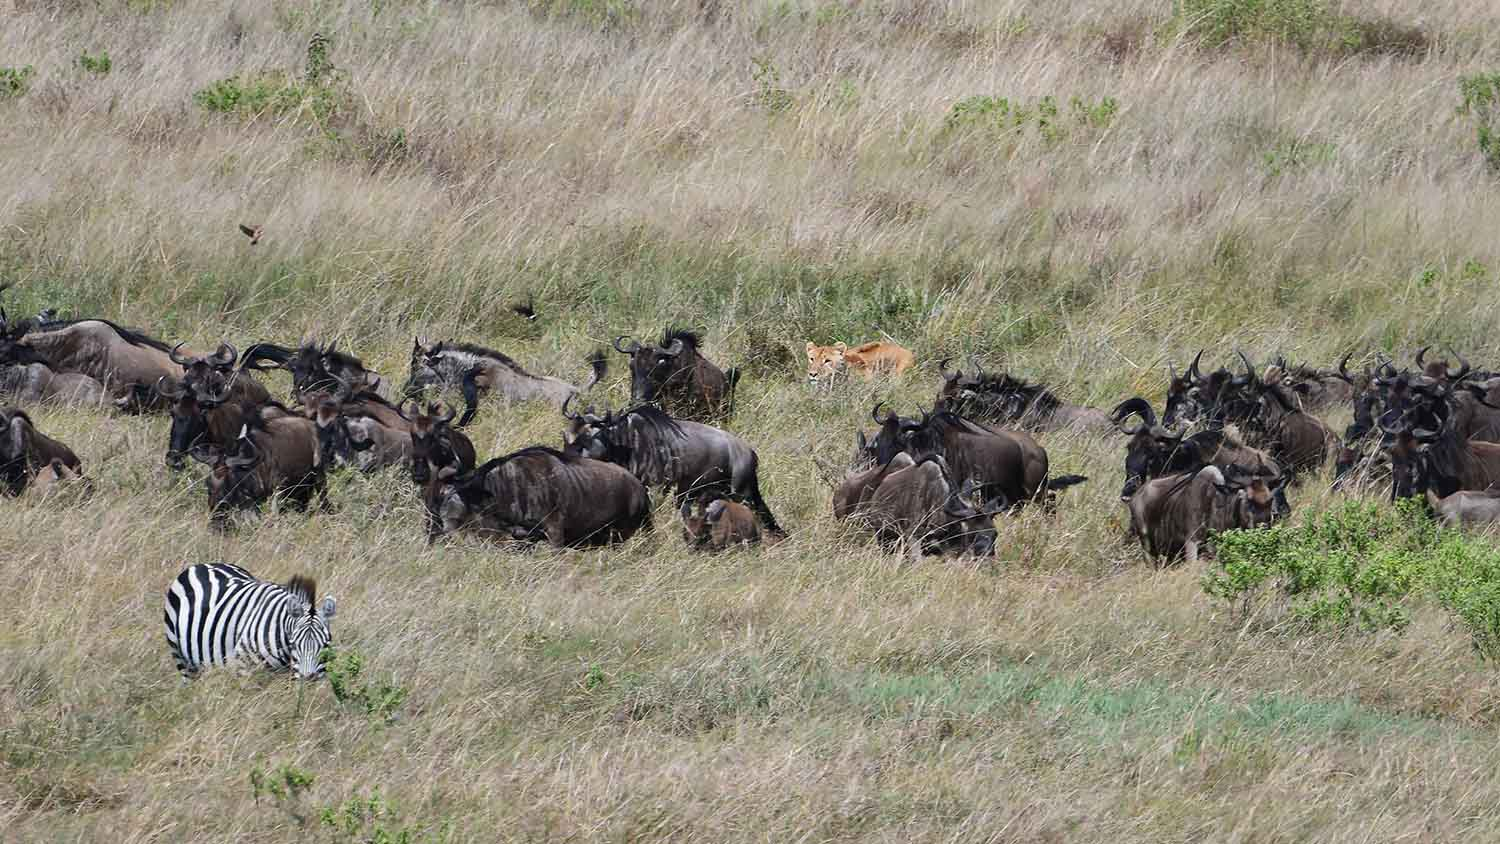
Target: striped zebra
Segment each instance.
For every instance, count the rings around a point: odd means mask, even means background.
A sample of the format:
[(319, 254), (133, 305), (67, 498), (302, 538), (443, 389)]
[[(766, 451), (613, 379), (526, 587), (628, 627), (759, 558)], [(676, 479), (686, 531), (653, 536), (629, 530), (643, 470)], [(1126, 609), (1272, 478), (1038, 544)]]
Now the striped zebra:
[(329, 595), (317, 604), (315, 580), (296, 575), (285, 586), (260, 580), (240, 566), (222, 563), (192, 565), (181, 572), (166, 592), (164, 616), (166, 637), (180, 671), (190, 679), (205, 665), (226, 664), (239, 660), (260, 663), (277, 670), (293, 669), (300, 679), (318, 678), (323, 672), (319, 654), (332, 640), (328, 624), (336, 609), (335, 599)]

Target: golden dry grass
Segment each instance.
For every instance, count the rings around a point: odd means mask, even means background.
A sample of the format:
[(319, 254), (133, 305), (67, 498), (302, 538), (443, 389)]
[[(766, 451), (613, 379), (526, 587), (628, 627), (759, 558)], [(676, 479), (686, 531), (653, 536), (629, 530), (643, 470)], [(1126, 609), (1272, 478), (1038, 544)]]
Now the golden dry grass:
[[(37, 68), (26, 93), (0, 102), (0, 272), (7, 308), (107, 315), (177, 341), (336, 339), (399, 379), (412, 333), (485, 341), (540, 371), (582, 379), (584, 354), (619, 332), (656, 333), (667, 320), (703, 327), (716, 360), (755, 363), (768, 343), (792, 351), (785, 370), (746, 376), (734, 428), (760, 450), (767, 498), (793, 537), (774, 549), (712, 557), (685, 554), (667, 507), (656, 532), (609, 551), (504, 553), (463, 539), (428, 549), (410, 486), (399, 474), (335, 481), (335, 515), (274, 514), (227, 537), (207, 529), (200, 479), (163, 468), (166, 421), (42, 408), (37, 422), (75, 446), (99, 487), (94, 499), (57, 506), (6, 501), (0, 544), (0, 819), (6, 840), (374, 840), (406, 830), (414, 840), (955, 841), (1490, 841), (1500, 834), (1493, 674), (1435, 608), (1421, 608), (1405, 634), (1295, 636), (1234, 621), (1201, 594), (1198, 570), (1155, 570), (1123, 536), (1118, 439), (1049, 435), (1054, 466), (1092, 476), (1058, 510), (1003, 520), (997, 561), (908, 561), (838, 532), (819, 467), (846, 461), (854, 429), (878, 397), (908, 409), (932, 397), (936, 358), (977, 352), (1097, 406), (1163, 390), (1162, 367), (1203, 345), (1331, 363), (1346, 348), (1403, 351), (1433, 340), (1495, 359), (1498, 192), (1457, 105), (1457, 76), (1500, 67), (1496, 3), (1429, 2), (1420, 13), (1432, 47), (1416, 57), (1306, 52), (1256, 39), (1214, 50), (1169, 33), (1170, 4), (1001, 2), (705, 3), (20, 2), (0, 0), (0, 63)], [(220, 673), (186, 685), (174, 673), (159, 621), (165, 585), (188, 562), (228, 559), (273, 580), (308, 571), (341, 601), (334, 641), (410, 694), (390, 722), (334, 700), (326, 685)], [(314, 30), (331, 37), (339, 109), (321, 125), (309, 105), (254, 116), (210, 114), (192, 96), (219, 79), (280, 71), (297, 80)], [(972, 95), (1118, 101), (1108, 127), (1073, 127), (1062, 140), (943, 127), (953, 104)], [(809, 394), (800, 382), (802, 341), (867, 340), (884, 333), (916, 350), (921, 363), (900, 383)], [(552, 409), (488, 405), (475, 428), (484, 455), (560, 436)], [(315, 777), (300, 798), (254, 797), (249, 775), (290, 765)], [(397, 808), (348, 828), (323, 824), (319, 812), (377, 794)], [(1312, 510), (1332, 500), (1325, 478), (1298, 490), (1293, 506)], [(1409, 16), (1405, 3), (1353, 2), (1347, 14)], [(114, 68), (101, 77), (77, 67), (77, 56), (105, 50)], [(505, 310), (530, 295), (543, 315), (533, 327)], [(600, 400), (625, 398), (617, 360)], [(266, 224), (254, 248), (234, 227)]]

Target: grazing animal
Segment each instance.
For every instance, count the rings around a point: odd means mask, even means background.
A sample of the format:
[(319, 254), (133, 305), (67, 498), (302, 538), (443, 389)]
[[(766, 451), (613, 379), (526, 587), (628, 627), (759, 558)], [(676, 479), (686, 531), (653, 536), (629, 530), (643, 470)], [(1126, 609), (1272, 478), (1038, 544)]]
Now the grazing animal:
[(291, 410), (271, 400), (265, 390), (246, 373), (238, 372), (223, 380), (214, 376), (190, 385), (186, 382), (174, 383), (165, 378), (159, 380), (154, 389), (156, 394), (171, 402), (171, 424), (168, 447), (164, 460), (169, 469), (180, 470), (186, 465), (186, 459), (194, 446), (203, 445), (223, 448), (231, 445), (248, 422), (256, 418), (268, 419), (292, 414)]
[(1262, 384), (1262, 411), (1254, 425), (1262, 434), (1268, 453), (1290, 473), (1316, 469), (1339, 451), (1339, 438), (1325, 423), (1295, 405), (1292, 399), (1276, 384)]
[(291, 669), (299, 679), (317, 679), (325, 672), (320, 656), (331, 641), (329, 623), (336, 614), (336, 600), (329, 595), (318, 601), (315, 580), (298, 575), (284, 585), (259, 580), (242, 567), (224, 563), (190, 565), (181, 572), (166, 591), (164, 614), (167, 641), (180, 672), (191, 680), (206, 666), (258, 663), (277, 671)]
[(1446, 527), (1490, 526), (1500, 522), (1500, 486), (1492, 485), (1482, 491), (1460, 490), (1442, 498), (1430, 488), (1424, 492), (1430, 507)]
[(10, 340), (6, 360), (23, 364), (42, 363), (57, 374), (74, 373), (86, 376), (101, 384), (121, 410), (159, 410), (167, 406), (151, 389), (161, 377), (177, 378), (182, 372), (172, 358), (172, 349), (161, 341), (105, 320), (85, 320), (49, 322), (44, 327), (34, 321), (25, 321), (16, 326), (0, 329)]
[(565, 405), (562, 412), (572, 425), (565, 435), (565, 452), (621, 465), (650, 487), (672, 487), (679, 503), (685, 497), (714, 493), (747, 503), (761, 520), (768, 535), (779, 538), (784, 535), (758, 489), (758, 455), (745, 441), (720, 429), (688, 420), (673, 419), (654, 406), (642, 405), (616, 414), (570, 413)]
[(103, 385), (90, 376), (74, 372), (57, 372), (45, 363), (34, 362), (26, 364), (10, 364), (0, 363), (0, 394), (22, 402), (55, 402), (80, 405), (99, 405), (108, 397)]
[(18, 408), (0, 408), (0, 492), (13, 496), (22, 494), (38, 474), (55, 461), (75, 472), (81, 471), (81, 461), (68, 446), (40, 432), (26, 413)]
[(384, 381), (378, 374), (367, 369), (359, 359), (336, 349), (336, 342), (325, 347), (309, 339), (296, 350), (269, 343), (254, 344), (245, 351), (241, 368), (259, 371), (281, 369), (290, 373), (292, 378), (291, 400), (299, 403), (305, 394), (317, 391), (336, 391), (342, 388), (355, 392), (368, 390), (380, 395), (385, 393)]
[(471, 344), (447, 341), (430, 344), (422, 338), (416, 338), (411, 352), (410, 375), (402, 393), (405, 398), (415, 398), (430, 387), (462, 390), (466, 406), (458, 427), (466, 427), (476, 415), (481, 395), (494, 391), (510, 401), (546, 400), (560, 407), (569, 399), (589, 390), (607, 374), (607, 361), (603, 351), (597, 351), (588, 359), (593, 373), (587, 384), (576, 386), (555, 377), (533, 375), (508, 356), (495, 350)]
[(280, 493), (298, 509), (305, 509), (316, 493), (324, 508), (328, 507), (325, 467), (321, 460), (315, 423), (299, 416), (287, 415), (269, 419), (253, 418), (230, 447), (224, 448), (199, 443), (190, 450), (191, 457), (211, 467), (206, 481), (213, 524), (223, 527), (232, 511), (257, 509), (261, 503)]
[(1379, 424), (1386, 435), (1383, 445), (1390, 458), (1392, 475), (1392, 499), (1416, 497), (1430, 490), (1442, 499), (1460, 491), (1483, 491), (1500, 481), (1500, 444), (1465, 439), (1459, 434), (1451, 415), (1438, 431), (1415, 427), (1408, 412), (1391, 411), (1381, 417)]
[[(842, 521), (851, 518), (863, 507), (888, 474), (916, 465), (914, 459), (904, 451), (896, 454), (885, 463), (862, 470), (846, 473), (844, 481), (835, 492), (833, 499), (833, 513), (835, 518)], [(861, 451), (865, 449), (861, 432)]]
[(976, 509), (965, 500), (972, 487), (960, 488), (944, 460), (938, 455), (926, 455), (912, 465), (890, 471), (872, 491), (865, 505), (858, 509), (858, 517), (873, 530), (878, 540), (887, 545), (904, 544), (925, 554), (955, 553), (988, 556), (993, 554), (996, 537), (993, 521), (995, 513), (1007, 504), (1002, 500), (988, 502), (983, 509)]
[(451, 426), (455, 413), (449, 408), (445, 413), (442, 405), (435, 403), (429, 405), (424, 415), (412, 401), (412, 410), (408, 417), (412, 420), (411, 436), (412, 442), (411, 466), (414, 484), (425, 485), (433, 475), (451, 477), (471, 471), (476, 466), (476, 452), (471, 440), (461, 431)]
[(490, 461), (445, 486), (437, 509), (441, 534), (468, 528), (490, 539), (536, 542), (546, 540), (556, 547), (596, 546), (623, 541), (651, 523), (650, 499), (645, 486), (623, 467), (535, 445)]
[(409, 465), (413, 452), (413, 444), (409, 420), (402, 419), (399, 426), (389, 426), (380, 418), (369, 413), (347, 411), (336, 398), (324, 397), (319, 402), (313, 416), (318, 432), (320, 453), (324, 462), (333, 466), (352, 466), (367, 474), (390, 466)]
[(808, 340), (806, 347), (808, 362), (808, 380), (813, 383), (831, 383), (837, 378), (854, 372), (868, 382), (880, 374), (901, 374), (915, 364), (914, 354), (898, 344), (882, 341), (868, 342), (850, 350), (842, 341), (830, 346), (819, 346)]
[[(1190, 436), (1182, 432), (1172, 433), (1158, 423), (1154, 411), (1144, 399), (1137, 397), (1124, 401), (1113, 410), (1111, 417), (1129, 438), (1125, 460), (1126, 479), (1120, 497), (1122, 501), (1129, 500), (1145, 482), (1163, 475), (1188, 471), (1205, 464), (1217, 466), (1223, 471), (1235, 466), (1249, 475), (1277, 479), (1283, 474), (1280, 465), (1265, 452), (1244, 445), (1231, 430), (1220, 428), (1201, 431)], [(1143, 423), (1127, 427), (1124, 421), (1133, 415), (1139, 415)]]
[(1181, 557), (1194, 565), (1211, 532), (1265, 526), (1291, 512), (1284, 493), (1285, 478), (1272, 481), (1231, 471), (1228, 475), (1216, 466), (1207, 465), (1186, 473), (1168, 475), (1148, 481), (1126, 502), (1132, 531), (1151, 558), (1170, 561)]
[(723, 551), (733, 546), (758, 544), (762, 538), (755, 514), (745, 505), (722, 498), (716, 498), (706, 504), (701, 500), (695, 503), (702, 506), (700, 512), (691, 498), (683, 500), (681, 511), (685, 539), (690, 548), (704, 548), (711, 551)]
[(1097, 408), (1066, 404), (1043, 385), (1029, 383), (1005, 373), (987, 373), (977, 368), (973, 375), (965, 375), (962, 370), (946, 371), (949, 360), (945, 359), (938, 365), (944, 381), (935, 401), (935, 409), (952, 411), (972, 421), (1000, 425), (1013, 425), (1023, 430), (1040, 432), (1060, 430), (1107, 430), (1113, 427), (1109, 416)]
[(622, 346), (625, 336), (617, 337), (613, 344), (615, 350), (631, 357), (631, 397), (634, 402), (656, 402), (673, 418), (707, 422), (732, 416), (733, 398), (739, 375), (735, 368), (724, 372), (700, 354), (701, 340), (696, 332), (668, 327), (659, 346), (643, 345), (631, 339), (630, 346)]

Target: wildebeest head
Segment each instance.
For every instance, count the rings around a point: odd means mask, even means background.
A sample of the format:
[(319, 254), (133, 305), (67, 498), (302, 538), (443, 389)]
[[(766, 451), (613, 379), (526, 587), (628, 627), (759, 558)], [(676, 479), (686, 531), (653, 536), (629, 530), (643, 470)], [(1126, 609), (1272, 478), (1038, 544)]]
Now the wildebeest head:
[(1469, 362), (1455, 352), (1453, 353), (1461, 365), (1457, 371), (1451, 368), (1446, 360), (1425, 361), (1425, 354), (1431, 347), (1425, 346), (1417, 352), (1415, 360), (1417, 367), (1425, 377), (1441, 383), (1457, 382), (1462, 380), (1472, 371)]
[(1203, 377), (1199, 374), (1199, 367), (1204, 350), (1200, 349), (1195, 356), (1186, 372), (1179, 375), (1174, 365), (1169, 368), (1169, 382), (1163, 420), (1163, 424), (1168, 427), (1175, 427), (1181, 422), (1187, 422), (1197, 419), (1202, 410), (1194, 393)]
[(155, 387), (156, 393), (171, 403), (171, 413), (172, 421), (169, 436), (169, 446), (165, 456), (166, 465), (173, 470), (180, 470), (185, 466), (186, 458), (210, 430), (207, 414), (220, 406), (229, 396), (230, 388), (228, 384), (221, 381), (215, 389), (204, 382), (190, 386), (184, 383), (171, 383), (164, 377), (159, 379)]
[(374, 440), (358, 424), (351, 424), (351, 420), (343, 414), (343, 407), (340, 398), (325, 395), (317, 401), (313, 415), (318, 435), (318, 446), (324, 461), (336, 466), (353, 466), (359, 463), (359, 455), (374, 446)]
[[(1383, 433), (1382, 447), (1389, 458), (1392, 477), (1392, 500), (1422, 495), (1431, 484), (1430, 452), (1432, 447), (1450, 428), (1446, 426), (1440, 431), (1417, 427), (1412, 421), (1410, 412), (1393, 409), (1382, 415), (1378, 423)], [(1447, 494), (1453, 490), (1440, 490), (1438, 494)]]
[(420, 485), (428, 483), (435, 472), (439, 478), (456, 475), (473, 468), (474, 460), (473, 448), (466, 436), (452, 428), (455, 411), (438, 403), (430, 403), (425, 414), (421, 412), (413, 401), (412, 410), (408, 415), (412, 420), (412, 461), (411, 466), (413, 482)]
[[(1191, 444), (1184, 444), (1182, 432), (1174, 433), (1158, 423), (1154, 410), (1144, 399), (1137, 397), (1124, 401), (1112, 411), (1111, 418), (1130, 439), (1127, 444), (1125, 465), (1126, 479), (1120, 495), (1121, 500), (1128, 500), (1146, 481), (1163, 474), (1175, 453), (1183, 448), (1192, 448)], [(1142, 422), (1132, 426), (1124, 423), (1132, 415), (1140, 416)]]
[(564, 452), (571, 455), (588, 457), (592, 459), (605, 461), (622, 459), (627, 445), (617, 434), (617, 425), (619, 421), (613, 412), (607, 410), (602, 416), (597, 414), (592, 406), (582, 412), (569, 411), (571, 396), (563, 402), (561, 412), (570, 425), (564, 433)]
[(969, 503), (969, 499), (978, 485), (971, 481), (962, 488), (953, 491), (944, 503), (942, 524), (927, 541), (936, 543), (944, 552), (980, 556), (994, 556), (997, 535), (994, 522), (995, 516), (1006, 509), (1006, 502), (997, 499), (985, 503), (982, 508), (976, 508)]
[(409, 378), (402, 391), (402, 395), (409, 398), (418, 396), (429, 387), (441, 386), (445, 380), (436, 367), (438, 360), (435, 354), (439, 344), (431, 344), (424, 338), (415, 336), (410, 359)]
[(323, 676), (322, 654), (332, 641), (329, 623), (336, 613), (336, 602), (333, 596), (325, 596), (321, 602), (317, 602), (317, 589), (315, 580), (297, 575), (285, 587), (292, 597), (292, 604), (282, 621), (282, 638), (289, 648), (289, 666), (299, 679), (316, 679)]
[(229, 343), (221, 343), (213, 355), (201, 356), (189, 356), (181, 353), (182, 344), (178, 343), (169, 353), (170, 360), (183, 368), (182, 384), (189, 388), (201, 387), (215, 390), (232, 373), (234, 365), (238, 358), (238, 351)]
[[(699, 350), (701, 339), (695, 332), (669, 328), (665, 333), (660, 345), (644, 345), (626, 336), (617, 337), (613, 344), (615, 351), (631, 356), (631, 396), (633, 400), (647, 402), (658, 401), (663, 390), (684, 389), (688, 387), (700, 359)], [(624, 340), (630, 340), (629, 345), (621, 346)]]
[(255, 470), (262, 458), (246, 427), (228, 449), (199, 443), (188, 452), (194, 459), (211, 467), (206, 482), (213, 523), (222, 524), (233, 510), (253, 509), (270, 494), (271, 490), (265, 489), (260, 476)]
[(1256, 528), (1265, 526), (1290, 514), (1290, 507), (1285, 496), (1285, 487), (1290, 476), (1286, 475), (1271, 479), (1252, 475), (1236, 466), (1230, 466), (1219, 475), (1225, 479), (1225, 483), (1218, 486), (1218, 491), (1230, 498), (1228, 504), (1232, 517), (1232, 524), (1239, 528)]
[[(304, 394), (319, 391), (334, 391), (342, 387), (355, 392), (364, 389), (378, 389), (382, 380), (376, 373), (369, 371), (359, 359), (336, 349), (336, 342), (325, 347), (309, 339), (295, 350), (269, 344), (259, 344), (247, 350), (242, 368), (261, 370), (272, 368), (286, 369), (292, 376), (292, 400), (299, 400)], [(275, 366), (267, 366), (266, 360)]]
[(885, 402), (881, 401), (873, 408), (871, 415), (878, 428), (874, 441), (863, 447), (862, 452), (876, 464), (883, 465), (887, 463), (899, 453), (906, 449), (907, 429), (916, 424), (916, 420), (900, 416), (893, 411), (888, 411), (883, 419), (880, 415), (880, 410)]

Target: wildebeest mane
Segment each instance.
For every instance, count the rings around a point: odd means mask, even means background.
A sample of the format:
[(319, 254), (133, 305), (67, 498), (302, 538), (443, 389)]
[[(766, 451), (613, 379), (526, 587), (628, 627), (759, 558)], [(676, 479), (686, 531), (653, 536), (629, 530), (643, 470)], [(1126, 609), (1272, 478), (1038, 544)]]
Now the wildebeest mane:
[(677, 421), (657, 406), (649, 404), (642, 404), (619, 413), (614, 418), (614, 423), (618, 425), (624, 423), (628, 418), (633, 416), (639, 418), (660, 435), (670, 435), (681, 438), (686, 436)]
[(530, 376), (528, 372), (518, 363), (506, 354), (490, 348), (465, 342), (453, 341), (441, 341), (431, 350), (430, 355), (438, 355), (445, 351), (455, 351), (465, 353), (479, 357), (486, 357), (498, 360), (499, 362), (523, 375)]
[(681, 340), (684, 346), (688, 346), (696, 350), (701, 347), (701, 335), (694, 330), (670, 326), (665, 329), (660, 346), (664, 348), (669, 347), (675, 340)]

